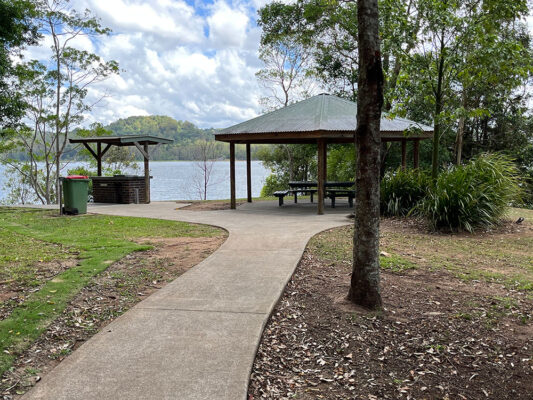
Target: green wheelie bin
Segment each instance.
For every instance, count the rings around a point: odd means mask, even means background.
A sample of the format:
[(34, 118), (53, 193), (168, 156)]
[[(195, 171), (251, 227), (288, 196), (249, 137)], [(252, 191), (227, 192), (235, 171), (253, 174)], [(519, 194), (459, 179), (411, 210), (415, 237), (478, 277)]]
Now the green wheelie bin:
[(73, 175), (62, 178), (63, 194), (63, 201), (64, 205), (62, 213), (74, 215), (87, 213), (88, 189), (89, 180), (87, 176), (79, 175)]

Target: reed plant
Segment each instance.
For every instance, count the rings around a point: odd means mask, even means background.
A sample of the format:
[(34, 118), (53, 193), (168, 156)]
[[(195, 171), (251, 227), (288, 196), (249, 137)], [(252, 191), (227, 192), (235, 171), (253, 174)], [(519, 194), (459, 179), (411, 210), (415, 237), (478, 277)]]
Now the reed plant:
[(427, 192), (431, 183), (430, 175), (425, 172), (420, 170), (406, 170), (398, 169), (391, 172), (387, 172), (381, 182), (380, 205), (382, 215), (387, 216), (405, 216), (423, 199)]
[(501, 154), (482, 154), (465, 165), (451, 167), (441, 173), (437, 179), (430, 187), (425, 197), (419, 202), (414, 211), (426, 218), (434, 229), (464, 230), (472, 232), (478, 227), (490, 227), (499, 223), (510, 205), (520, 200), (521, 192), (519, 171), (511, 159)]

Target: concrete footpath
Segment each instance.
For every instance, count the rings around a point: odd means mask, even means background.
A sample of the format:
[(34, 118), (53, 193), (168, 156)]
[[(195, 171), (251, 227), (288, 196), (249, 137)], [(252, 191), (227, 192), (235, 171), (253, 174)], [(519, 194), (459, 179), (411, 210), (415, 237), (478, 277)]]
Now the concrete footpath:
[(267, 320), (299, 261), (309, 239), (315, 234), (325, 229), (350, 223), (346, 216), (351, 211), (344, 205), (326, 211), (326, 215), (316, 216), (316, 204), (288, 204), (280, 208), (276, 202), (260, 202), (242, 205), (236, 210), (210, 211), (188, 211), (176, 209), (177, 204), (172, 202), (156, 202), (148, 205), (94, 205), (88, 211), (102, 214), (144, 217), (202, 223), (219, 226), (229, 231), (229, 238), (215, 253), (163, 288), (138, 304), (90, 339), (54, 369), (26, 395), (24, 399), (84, 400), (127, 399), (179, 399), (242, 400), (246, 398), (248, 382), (257, 347)]

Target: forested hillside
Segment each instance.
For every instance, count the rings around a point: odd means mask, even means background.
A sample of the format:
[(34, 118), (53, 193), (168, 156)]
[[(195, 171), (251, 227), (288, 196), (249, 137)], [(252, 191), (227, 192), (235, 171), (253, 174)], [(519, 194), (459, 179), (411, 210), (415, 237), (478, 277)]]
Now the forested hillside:
[(189, 144), (199, 139), (204, 139), (211, 140), (215, 131), (214, 129), (200, 129), (190, 122), (184, 121), (179, 121), (167, 116), (134, 116), (124, 119), (120, 119), (108, 125), (106, 128), (110, 130), (117, 136), (139, 134), (157, 136), (174, 140), (175, 143), (180, 145), (185, 144)]
[[(112, 131), (114, 135), (148, 135), (171, 139), (175, 142), (169, 145), (161, 146), (154, 150), (153, 155), (155, 160), (191, 160), (196, 158), (196, 149), (199, 141), (205, 140), (210, 141), (214, 140), (214, 135), (215, 129), (202, 129), (187, 121), (179, 121), (167, 116), (133, 116), (125, 119), (120, 119), (106, 126), (106, 129)], [(224, 159), (229, 157), (229, 145), (222, 143), (216, 143), (214, 150), (214, 157), (218, 159)], [(244, 151), (241, 149), (239, 156), (244, 157)]]
[[(217, 130), (213, 128), (205, 129), (199, 128), (189, 121), (179, 121), (167, 116), (133, 116), (124, 119), (120, 119), (104, 127), (112, 135), (120, 136), (127, 135), (149, 135), (173, 140), (172, 144), (160, 146), (150, 150), (154, 160), (195, 160), (199, 158), (200, 148), (205, 141), (213, 142), (209, 149), (209, 159), (229, 159), (229, 144), (214, 141), (214, 134)], [(63, 159), (81, 159), (90, 156), (85, 151), (79, 152), (77, 147), (68, 144)], [(236, 145), (236, 158), (242, 160), (246, 158), (244, 145)], [(251, 154), (253, 159), (257, 159), (256, 155), (258, 150), (265, 145), (252, 146)], [(84, 132), (84, 136), (93, 136), (101, 133), (88, 130)], [(131, 152), (138, 161), (141, 157), (135, 149)], [(24, 154), (16, 155), (24, 160)]]

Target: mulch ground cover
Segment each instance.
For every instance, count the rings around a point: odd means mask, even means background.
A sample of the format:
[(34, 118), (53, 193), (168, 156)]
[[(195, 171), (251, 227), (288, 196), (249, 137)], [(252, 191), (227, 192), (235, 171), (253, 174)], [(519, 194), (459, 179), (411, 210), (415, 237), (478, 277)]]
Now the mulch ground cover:
[[(108, 267), (106, 271), (94, 278), (92, 282), (78, 293), (58, 319), (54, 321), (40, 338), (17, 359), (12, 369), (3, 375), (0, 382), (0, 398), (7, 400), (17, 398), (28, 390), (48, 372), (88, 339), (134, 305), (165, 285), (205, 258), (218, 248), (225, 239), (225, 235), (214, 237), (188, 237), (153, 239), (142, 240), (143, 243), (149, 243), (155, 245), (153, 250), (133, 253)], [(25, 292), (36, 288), (26, 288), (14, 293), (11, 302), (17, 302), (17, 297), (25, 297)]]
[[(481, 399), (533, 399), (533, 304), (531, 292), (514, 290), (499, 283), (473, 280), (462, 280), (446, 270), (434, 270), (423, 266), (398, 272), (382, 271), (382, 294), (385, 310), (377, 313), (357, 308), (346, 300), (351, 270), (350, 262), (343, 260), (335, 262), (326, 261), (308, 249), (266, 326), (253, 368), (249, 388), (249, 399)], [(383, 231), (395, 231), (395, 221), (384, 221)], [(339, 234), (348, 234), (346, 228), (340, 228)]]

